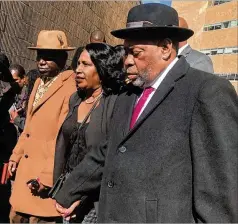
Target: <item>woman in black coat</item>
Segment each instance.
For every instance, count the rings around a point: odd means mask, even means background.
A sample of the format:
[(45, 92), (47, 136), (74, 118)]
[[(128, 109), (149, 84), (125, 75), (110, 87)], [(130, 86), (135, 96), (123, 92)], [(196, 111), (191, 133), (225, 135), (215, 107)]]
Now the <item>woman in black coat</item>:
[[(103, 43), (92, 43), (87, 45), (79, 57), (76, 72), (76, 83), (79, 90), (71, 96), (69, 106), (69, 112), (61, 128), (57, 139), (55, 156), (54, 175), (54, 181), (56, 187), (61, 179), (67, 178), (71, 172), (80, 162), (91, 148), (97, 147), (106, 136), (108, 131), (114, 105), (117, 96), (123, 89), (124, 78), (123, 67), (123, 48), (113, 47)], [(94, 208), (94, 202), (98, 202), (99, 193), (87, 196), (76, 210), (76, 218), (73, 219), (74, 222), (92, 223), (96, 223), (96, 212)], [(53, 190), (50, 194), (54, 198), (56, 191)], [(66, 218), (62, 222), (67, 223)]]

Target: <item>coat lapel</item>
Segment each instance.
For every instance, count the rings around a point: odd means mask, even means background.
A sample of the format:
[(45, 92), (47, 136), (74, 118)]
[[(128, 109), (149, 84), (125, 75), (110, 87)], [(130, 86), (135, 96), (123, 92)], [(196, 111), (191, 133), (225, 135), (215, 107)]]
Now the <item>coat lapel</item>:
[(125, 140), (139, 128), (140, 126), (150, 115), (166, 98), (173, 90), (174, 87), (177, 81), (185, 75), (189, 67), (188, 63), (186, 62), (185, 58), (181, 57), (171, 70), (168, 73), (165, 78), (162, 82), (159, 87), (154, 94), (150, 101), (137, 121), (132, 129), (124, 136), (124, 140)]
[(49, 88), (45, 93), (36, 106), (33, 108), (32, 113), (33, 113), (39, 108), (57, 91), (62, 87), (63, 83), (62, 79), (60, 78), (62, 77), (58, 77), (57, 79)]
[(119, 110), (117, 114), (119, 114), (120, 117), (118, 121), (118, 129), (122, 135), (121, 137), (123, 138), (129, 131), (129, 128), (132, 114), (134, 106), (135, 103), (137, 98), (137, 94), (131, 91), (129, 91), (122, 94), (118, 97), (119, 101), (117, 101), (117, 105), (119, 105), (117, 110)]
[(29, 99), (28, 105), (27, 116), (28, 116), (32, 113), (33, 105), (33, 104), (37, 90), (41, 80), (40, 79), (39, 77), (35, 82), (34, 86)]
[(125, 119), (126, 122), (124, 126), (123, 133), (124, 136), (129, 132), (130, 128), (130, 124), (133, 111), (135, 103), (138, 97), (137, 95), (133, 93), (133, 94), (130, 95), (126, 104), (127, 104), (125, 109), (127, 110), (127, 119)]
[(68, 77), (72, 75), (73, 72), (69, 70), (70, 71), (66, 71), (60, 74), (59, 75), (59, 76), (55, 81), (49, 88), (45, 93), (36, 106), (32, 109), (32, 113), (33, 113), (39, 108), (50, 98), (62, 87), (64, 82)]

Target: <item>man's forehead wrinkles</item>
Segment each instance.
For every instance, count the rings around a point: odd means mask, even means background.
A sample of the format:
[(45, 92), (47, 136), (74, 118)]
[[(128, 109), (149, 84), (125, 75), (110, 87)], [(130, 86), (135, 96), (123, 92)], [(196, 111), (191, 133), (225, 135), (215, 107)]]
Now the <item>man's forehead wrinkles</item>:
[(127, 49), (132, 50), (136, 48), (139, 49), (139, 48), (142, 49), (142, 48), (136, 45), (132, 45), (134, 46), (131, 46)]
[(138, 44), (133, 44), (135, 45), (128, 46), (127, 49), (131, 50), (137, 48), (141, 49), (145, 49), (147, 46), (146, 45)]

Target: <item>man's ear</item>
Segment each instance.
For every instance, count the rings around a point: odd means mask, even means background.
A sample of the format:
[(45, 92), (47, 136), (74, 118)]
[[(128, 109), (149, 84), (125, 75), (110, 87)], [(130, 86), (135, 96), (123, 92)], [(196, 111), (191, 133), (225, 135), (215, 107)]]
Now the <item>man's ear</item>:
[(171, 56), (172, 52), (172, 46), (173, 48), (172, 40), (168, 38), (165, 39), (160, 42), (160, 46), (162, 47), (162, 59), (167, 61)]

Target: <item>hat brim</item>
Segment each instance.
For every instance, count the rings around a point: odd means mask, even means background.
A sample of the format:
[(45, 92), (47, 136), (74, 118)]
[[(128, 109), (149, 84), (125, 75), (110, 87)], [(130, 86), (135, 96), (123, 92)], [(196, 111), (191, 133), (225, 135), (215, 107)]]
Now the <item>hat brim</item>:
[(63, 51), (71, 51), (77, 49), (74, 47), (60, 48), (55, 49), (51, 48), (47, 48), (33, 47), (28, 47), (29, 50), (48, 50)]
[(158, 37), (159, 38), (171, 38), (180, 42), (188, 39), (195, 33), (190, 29), (183, 28), (171, 26), (155, 26), (153, 27), (134, 27), (121, 29), (112, 31), (111, 34), (116, 37), (122, 39), (145, 39), (152, 38), (154, 39)]

